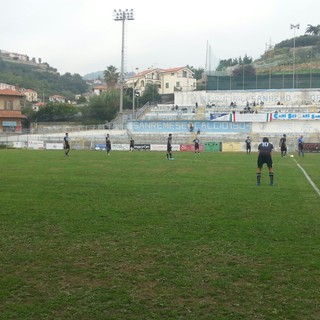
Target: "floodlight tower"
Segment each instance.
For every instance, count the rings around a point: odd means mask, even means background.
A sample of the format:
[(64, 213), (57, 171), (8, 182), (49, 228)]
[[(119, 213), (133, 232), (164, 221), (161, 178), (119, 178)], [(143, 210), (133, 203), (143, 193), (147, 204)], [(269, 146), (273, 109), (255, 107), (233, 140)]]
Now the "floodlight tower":
[(290, 29), (293, 29), (294, 30), (293, 47), (293, 90), (295, 87), (295, 43), (296, 33), (296, 29), (299, 29), (300, 28), (300, 24), (299, 23), (297, 24), (290, 24)]
[(113, 19), (116, 21), (122, 21), (122, 38), (121, 57), (121, 61), (120, 82), (120, 114), (122, 117), (123, 109), (123, 96), (124, 76), (124, 49), (125, 25), (125, 21), (128, 20), (134, 20), (134, 13), (133, 9), (127, 9), (123, 10), (119, 9), (120, 10), (114, 10), (113, 15)]

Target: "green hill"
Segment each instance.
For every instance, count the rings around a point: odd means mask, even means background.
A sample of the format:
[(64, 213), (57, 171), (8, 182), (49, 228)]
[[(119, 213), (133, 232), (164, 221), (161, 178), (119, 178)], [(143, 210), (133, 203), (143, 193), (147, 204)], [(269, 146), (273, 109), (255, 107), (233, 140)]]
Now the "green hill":
[(294, 56), (295, 66), (295, 71), (297, 74), (302, 73), (309, 73), (311, 69), (314, 72), (320, 72), (320, 37), (318, 36), (303, 35), (294, 39), (284, 40), (268, 50), (258, 59), (253, 62), (253, 64), (258, 74), (269, 73), (292, 73), (293, 58)]
[(84, 92), (88, 91), (88, 86), (79, 74), (75, 74), (67, 73), (61, 76), (57, 71), (57, 69), (51, 67), (46, 63), (37, 63), (34, 61), (20, 61), (16, 59), (8, 58), (6, 55), (0, 54), (0, 83), (6, 83), (12, 85), (17, 85), (24, 88), (33, 90), (37, 92), (39, 96), (45, 97), (46, 101), (49, 96), (57, 94), (63, 96), (68, 100), (74, 100), (75, 95), (84, 93)]

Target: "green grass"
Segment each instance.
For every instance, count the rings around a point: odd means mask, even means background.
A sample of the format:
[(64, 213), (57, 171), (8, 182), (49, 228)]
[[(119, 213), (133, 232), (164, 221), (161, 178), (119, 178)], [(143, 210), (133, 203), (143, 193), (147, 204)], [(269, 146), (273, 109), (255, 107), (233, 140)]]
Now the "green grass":
[(167, 161), (163, 152), (112, 152), (111, 157), (99, 151), (71, 151), (70, 158), (65, 158), (61, 151), (0, 150), (1, 179), (0, 190), (1, 201), (0, 226), (0, 319), (140, 319), (320, 319), (320, 197), (310, 185), (294, 161), (296, 159), (320, 188), (319, 154), (307, 154), (304, 158), (280, 158), (279, 154), (274, 155), (275, 187), (268, 186), (267, 168), (263, 168), (262, 186), (256, 187), (255, 182), (256, 154), (206, 153), (196, 156), (191, 153), (174, 153), (175, 161)]

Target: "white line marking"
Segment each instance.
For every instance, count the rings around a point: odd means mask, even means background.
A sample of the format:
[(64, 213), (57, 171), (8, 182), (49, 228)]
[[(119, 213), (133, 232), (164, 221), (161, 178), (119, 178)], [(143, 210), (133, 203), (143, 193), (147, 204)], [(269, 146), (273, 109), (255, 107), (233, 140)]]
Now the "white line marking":
[(313, 188), (318, 194), (320, 197), (320, 191), (318, 187), (316, 185), (311, 179), (307, 173), (303, 168), (296, 160), (297, 159), (293, 159), (297, 165), (303, 173), (310, 184)]

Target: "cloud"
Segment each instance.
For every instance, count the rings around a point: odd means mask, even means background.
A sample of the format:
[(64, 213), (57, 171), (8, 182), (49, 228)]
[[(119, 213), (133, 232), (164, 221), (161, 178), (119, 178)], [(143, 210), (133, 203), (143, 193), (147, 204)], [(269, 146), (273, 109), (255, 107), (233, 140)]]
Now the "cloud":
[(264, 51), (267, 43), (274, 44), (293, 37), (293, 33), (290, 29), (290, 23), (300, 23), (301, 27), (297, 36), (303, 34), (308, 24), (316, 25), (320, 23), (318, 16), (320, 3), (310, 0), (285, 2), (280, 0), (270, 0), (266, 2), (251, 0), (227, 0), (219, 2), (200, 0), (196, 2), (183, 2), (164, 0), (158, 3), (137, 0), (134, 2), (121, 0), (116, 3), (102, 0), (18, 0), (12, 2), (0, 0), (0, 5), (5, 10), (0, 21), (1, 49), (26, 54), (32, 57), (40, 57), (61, 73), (67, 72), (84, 74), (104, 69), (111, 64), (120, 69), (121, 59), (122, 21), (114, 21), (112, 15), (114, 9), (134, 9), (135, 20), (125, 22), (125, 67), (129, 72), (137, 67), (141, 70), (153, 65), (163, 68), (186, 65), (204, 68), (206, 60), (206, 45), (210, 43), (212, 56), (222, 59), (235, 58), (246, 55), (258, 59)]

